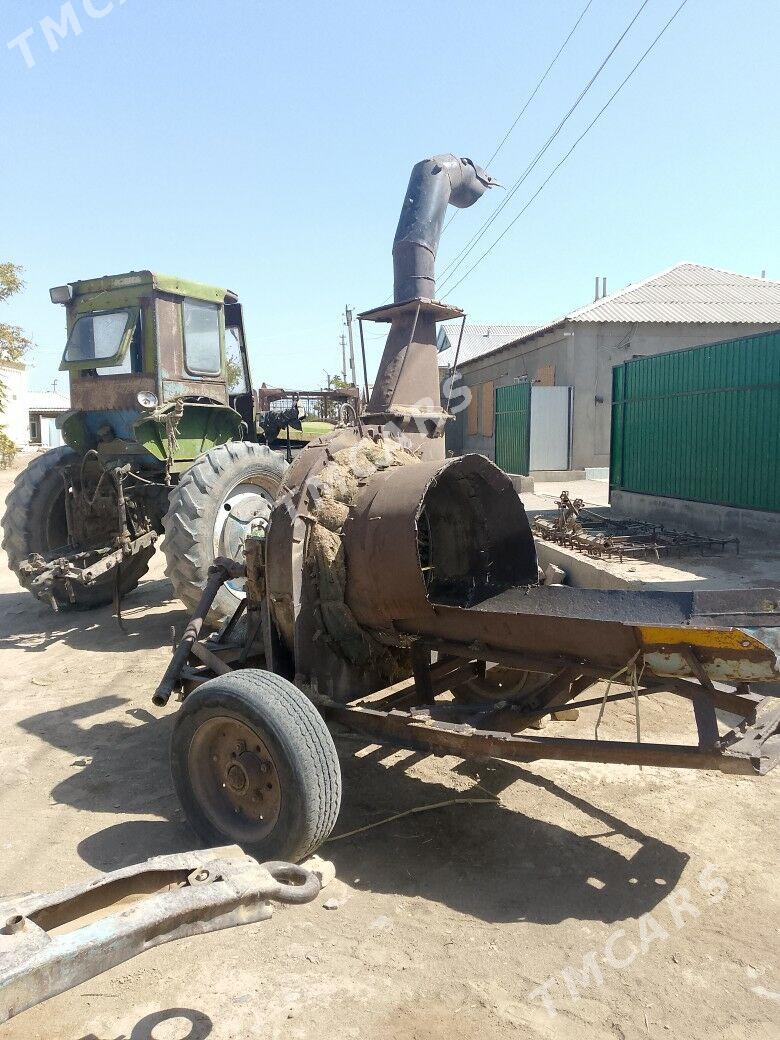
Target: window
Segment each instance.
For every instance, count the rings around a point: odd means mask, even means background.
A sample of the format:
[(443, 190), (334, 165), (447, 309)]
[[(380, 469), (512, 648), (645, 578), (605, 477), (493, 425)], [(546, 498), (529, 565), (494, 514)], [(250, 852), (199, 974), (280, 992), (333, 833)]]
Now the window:
[(94, 370), (94, 374), (101, 377), (105, 376), (124, 375), (143, 372), (143, 358), (141, 320), (139, 316), (136, 320), (129, 346), (120, 365), (102, 366)]
[(138, 317), (138, 308), (127, 308), (108, 312), (81, 315), (76, 321), (70, 332), (63, 357), (63, 362), (92, 362), (111, 359), (120, 352), (126, 334), (131, 326), (135, 327)]
[(228, 389), (230, 394), (242, 394), (249, 391), (243, 361), (241, 329), (237, 326), (225, 326), (225, 349)]
[(220, 332), (219, 326), (220, 310), (219, 305), (200, 301), (184, 299), (183, 306), (184, 345), (186, 367), (191, 373), (199, 375), (219, 375), (221, 371)]

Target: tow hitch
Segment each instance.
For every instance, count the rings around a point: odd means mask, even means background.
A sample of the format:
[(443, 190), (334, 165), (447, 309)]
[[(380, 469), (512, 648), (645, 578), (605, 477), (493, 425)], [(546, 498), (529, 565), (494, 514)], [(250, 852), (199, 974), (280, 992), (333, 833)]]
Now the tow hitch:
[(95, 880), (46, 894), (35, 893), (0, 902), (0, 1023), (153, 947), (183, 937), (265, 920), (272, 916), (271, 899), (281, 903), (304, 903), (315, 899), (321, 889), (318, 876), (302, 867), (282, 862), (258, 863), (235, 845), (200, 851), (156, 857), (140, 864), (104, 874)]

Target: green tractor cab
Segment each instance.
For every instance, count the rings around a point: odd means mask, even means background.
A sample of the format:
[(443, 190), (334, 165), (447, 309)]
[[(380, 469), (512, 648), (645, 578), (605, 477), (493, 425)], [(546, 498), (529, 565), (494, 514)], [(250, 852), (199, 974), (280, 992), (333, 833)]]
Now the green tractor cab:
[[(231, 290), (144, 271), (73, 282), (50, 290), (52, 302), (65, 306), (68, 335), (60, 369), (69, 373), (72, 409), (58, 421), (66, 444), (37, 458), (17, 478), (2, 525), (10, 565), (24, 586), (57, 609), (90, 607), (108, 603), (134, 588), (147, 568), (158, 537), (164, 533), (167, 571), (180, 598), (191, 608), (198, 600), (214, 557), (240, 551), (244, 534), (268, 513), (286, 468), (283, 457), (268, 448), (251, 381), (241, 305)], [(214, 619), (233, 610), (240, 594), (240, 581), (215, 604)]]

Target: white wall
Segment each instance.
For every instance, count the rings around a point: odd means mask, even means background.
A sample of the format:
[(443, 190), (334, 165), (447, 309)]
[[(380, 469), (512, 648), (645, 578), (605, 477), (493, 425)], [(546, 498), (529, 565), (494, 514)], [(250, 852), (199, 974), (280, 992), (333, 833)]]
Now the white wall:
[(26, 366), (9, 362), (0, 362), (0, 380), (5, 386), (5, 404), (0, 410), (0, 425), (5, 427), (4, 432), (20, 447), (28, 443), (29, 439), (28, 398), (27, 375)]

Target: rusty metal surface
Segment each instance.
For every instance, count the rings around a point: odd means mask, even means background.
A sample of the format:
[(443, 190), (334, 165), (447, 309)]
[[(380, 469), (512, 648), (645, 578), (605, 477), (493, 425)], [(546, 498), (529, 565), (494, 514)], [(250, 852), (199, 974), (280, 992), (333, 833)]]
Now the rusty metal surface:
[(454, 309), (435, 302), (435, 260), (448, 204), (463, 208), (471, 206), (496, 182), (471, 160), (448, 155), (439, 155), (416, 164), (411, 173), (393, 244), (394, 287), (394, 307), (382, 307), (363, 313), (365, 318), (382, 321), (390, 318), (391, 324), (364, 418), (365, 424), (381, 430), (392, 424), (395, 434), (403, 437), (427, 458), (444, 458), (444, 426), (448, 415), (441, 407), (435, 322), (452, 315)]
[(226, 383), (218, 378), (209, 380), (191, 376), (184, 367), (184, 344), (181, 323), (181, 297), (158, 295), (155, 299), (154, 309), (158, 348), (157, 369), (157, 391), (161, 404), (180, 397), (196, 397), (203, 396), (222, 404), (228, 404), (228, 393)]
[[(264, 638), (269, 667), (283, 671), (331, 718), (375, 739), (443, 754), (663, 765), (747, 773), (765, 771), (778, 760), (778, 719), (754, 721), (758, 705), (745, 686), (749, 678), (780, 680), (780, 591), (773, 589), (721, 593), (604, 591), (539, 585), (535, 546), (525, 511), (507, 474), (480, 455), (438, 460), (442, 416), (435, 351), (435, 323), (444, 310), (434, 301), (433, 265), (447, 199), (441, 181), (421, 187), (427, 177), (439, 178), (447, 164), (434, 160), (415, 169), (394, 246), (395, 303), (363, 316), (392, 323), (371, 400), (356, 430), (340, 431), (312, 442), (296, 457), (273, 509), (266, 537)], [(669, 690), (693, 702), (700, 746), (651, 745), (641, 741), (637, 707), (637, 742), (552, 739), (515, 733), (541, 715), (570, 703), (597, 680), (623, 681), (627, 679), (635, 698)], [(489, 663), (548, 676), (481, 705), (464, 705), (468, 679), (485, 675)], [(741, 730), (719, 739), (714, 709), (722, 705), (745, 714)], [(185, 676), (186, 689), (210, 677), (203, 653)], [(398, 668), (392, 679), (382, 674), (378, 661), (388, 649)], [(337, 483), (324, 478), (340, 451), (346, 457)], [(362, 639), (373, 650), (361, 659), (351, 648)], [(212, 642), (207, 649), (224, 662), (235, 663)], [(444, 704), (436, 698), (449, 687), (454, 699)], [(736, 690), (719, 690), (716, 680), (729, 680)], [(367, 446), (383, 458), (367, 463)], [(564, 527), (578, 512), (565, 507)], [(429, 659), (434, 650), (441, 658), (432, 668)]]
[(89, 586), (99, 579), (104, 578), (129, 558), (154, 545), (158, 537), (156, 532), (152, 531), (131, 541), (128, 545), (114, 551), (106, 550), (83, 552), (76, 552), (50, 560), (45, 559), (39, 555), (35, 555), (20, 566), (20, 571), (30, 583), (32, 590), (50, 589), (58, 583), (74, 582), (80, 585)]
[[(730, 593), (605, 590), (536, 585), (536, 561), (527, 518), (508, 477), (481, 456), (465, 456), (442, 463), (426, 463), (378, 473), (366, 483), (344, 527), (347, 574), (346, 600), (351, 611), (362, 625), (386, 632), (481, 643), (490, 648), (587, 660), (599, 667), (620, 667), (646, 643), (638, 628), (675, 629), (664, 640), (687, 644), (686, 629), (750, 628), (756, 639), (704, 648), (704, 665), (718, 680), (779, 680), (777, 636), (780, 631), (779, 590), (738, 590)], [(668, 648), (649, 648), (644, 661), (659, 674), (691, 675), (690, 662), (680, 654), (670, 655)]]
[[(195, 610), (190, 618), (180, 641), (152, 698), (153, 702), (157, 707), (166, 705), (178, 683), (183, 669), (202, 628), (205, 619), (217, 594), (226, 581), (245, 575), (245, 568), (240, 564), (233, 561), (218, 557), (209, 569), (209, 577)], [(220, 674), (220, 670), (216, 667), (215, 673)]]
[(420, 718), (409, 712), (386, 712), (368, 707), (330, 703), (322, 705), (326, 716), (373, 740), (391, 743), (436, 754), (468, 757), (492, 757), (525, 762), (544, 760), (599, 762), (608, 764), (641, 765), (714, 770), (745, 775), (763, 774), (776, 765), (780, 754), (779, 717), (771, 718), (761, 732), (750, 730), (729, 746), (725, 737), (723, 747), (703, 748), (697, 746), (551, 737), (478, 729), (470, 725)]
[[(354, 615), (368, 627), (411, 630), (404, 623), (432, 615), (431, 602), (469, 602), (499, 590), (525, 586), (537, 580), (536, 554), (525, 511), (509, 478), (481, 455), (467, 455), (441, 463), (431, 462), (380, 472), (366, 484), (343, 529), (348, 576), (347, 602)], [(392, 561), (391, 567), (376, 566), (381, 560)]]
[(188, 936), (268, 919), (272, 914), (271, 901), (297, 903), (314, 900), (321, 889), (317, 877), (302, 868), (280, 863), (260, 864), (235, 846), (158, 857), (52, 893), (26, 895), (0, 902), (0, 1023), (36, 1004), (81, 983), (157, 945)]
[(658, 559), (695, 553), (706, 556), (724, 553), (729, 546), (739, 553), (739, 539), (735, 537), (719, 539), (691, 532), (682, 532), (659, 525), (628, 518), (606, 516), (586, 507), (582, 498), (571, 499), (567, 491), (563, 491), (556, 503), (558, 514), (553, 520), (543, 516), (535, 516), (532, 526), (535, 536), (598, 557), (615, 557), (622, 562), (625, 557), (651, 557)]
[(103, 376), (86, 376), (82, 373), (73, 372), (71, 376), (71, 408), (75, 410), (93, 411), (116, 410), (126, 410), (141, 413), (136, 397), (140, 391), (153, 392), (157, 391), (155, 376), (141, 373), (135, 374)]

